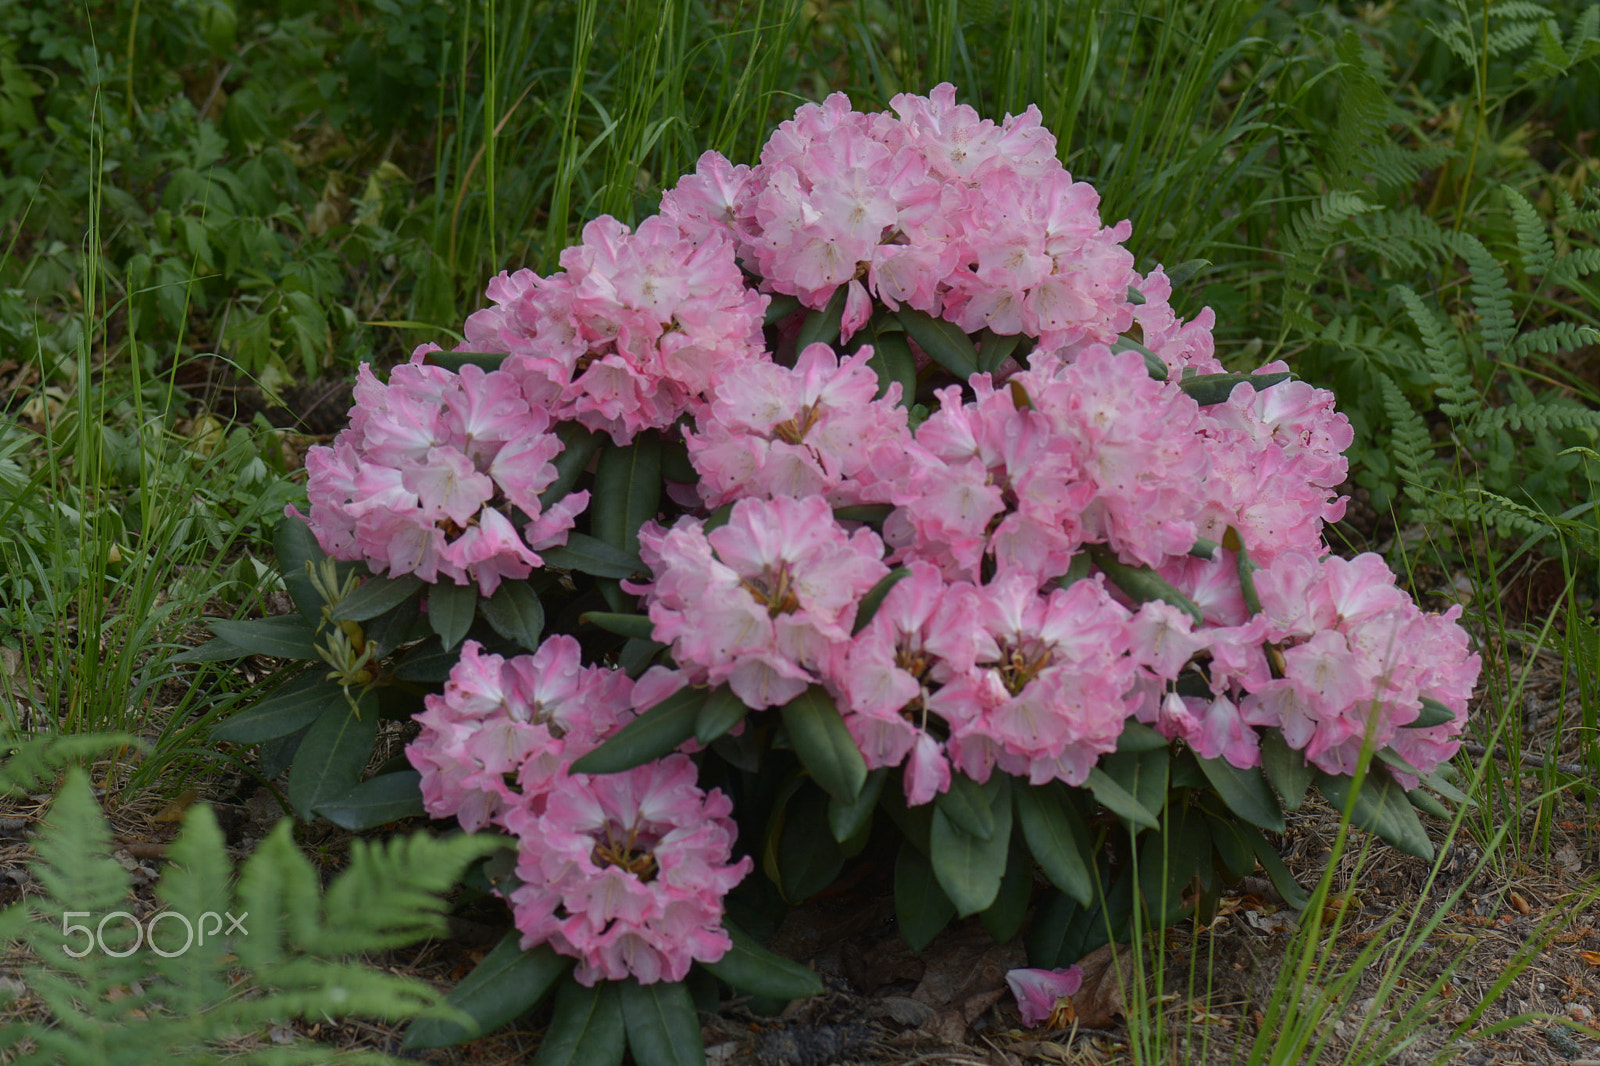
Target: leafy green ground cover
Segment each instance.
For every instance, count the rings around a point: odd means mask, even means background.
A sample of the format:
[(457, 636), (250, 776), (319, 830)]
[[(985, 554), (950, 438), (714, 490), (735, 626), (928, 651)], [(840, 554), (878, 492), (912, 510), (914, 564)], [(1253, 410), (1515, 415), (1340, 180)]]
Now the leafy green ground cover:
[[(173, 664), (172, 652), (201, 616), (251, 618), (283, 607), (269, 542), (284, 503), (295, 499), (306, 386), (348, 380), (360, 359), (393, 362), (480, 306), (486, 278), (509, 266), (550, 270), (583, 221), (605, 212), (633, 222), (708, 147), (743, 162), (795, 104), (841, 89), (862, 109), (948, 79), (987, 116), (1038, 104), (1070, 170), (1098, 186), (1105, 219), (1130, 218), (1141, 264), (1193, 270), (1184, 315), (1213, 307), (1220, 355), (1239, 370), (1283, 357), (1301, 377), (1334, 389), (1354, 425), (1351, 518), (1334, 532), (1349, 549), (1378, 548), (1409, 567), (1422, 598), (1466, 593), (1485, 649), (1541, 644), (1560, 654), (1562, 718), (1537, 772), (1544, 835), (1501, 841), (1537, 738), (1521, 706), (1525, 678), (1504, 654), (1487, 655), (1476, 774), (1478, 803), (1461, 824), (1495, 867), (1551, 861), (1549, 827), (1559, 796), (1600, 771), (1600, 631), (1594, 617), (1600, 526), (1594, 482), (1600, 420), (1600, 4), (1503, 0), (1365, 5), (974, 0), (929, 3), (811, 0), (540, 5), (384, 0), (332, 9), (303, 1), (145, 0), (118, 4), (0, 6), (0, 630), (0, 707), (10, 734), (124, 732), (140, 739), (103, 780), (122, 796), (251, 768), (249, 755), (209, 739), (210, 726), (250, 693), (250, 678), (215, 667)], [(1527, 572), (1556, 576), (1529, 607)], [(1159, 1037), (1133, 1043), (1152, 1062)]]

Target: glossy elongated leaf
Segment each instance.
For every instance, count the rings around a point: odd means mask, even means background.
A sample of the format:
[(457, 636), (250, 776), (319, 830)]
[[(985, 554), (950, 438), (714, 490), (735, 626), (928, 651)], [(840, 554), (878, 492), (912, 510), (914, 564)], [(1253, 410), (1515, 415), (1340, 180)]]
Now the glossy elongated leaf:
[(1133, 567), (1120, 562), (1111, 551), (1095, 548), (1090, 551), (1095, 563), (1117, 587), (1137, 602), (1162, 601), (1185, 611), (1198, 626), (1203, 620), (1201, 609), (1189, 597), (1173, 586), (1148, 566)]
[(820, 977), (811, 969), (769, 951), (725, 917), (724, 928), (732, 941), (731, 949), (717, 962), (700, 965), (736, 990), (754, 995), (786, 1000), (803, 998), (823, 993), (824, 985)]
[(573, 980), (559, 981), (552, 1019), (529, 1066), (618, 1066), (622, 1062), (626, 1041), (626, 1029), (616, 982), (597, 981), (592, 988), (586, 988)]
[(1140, 353), (1144, 361), (1146, 370), (1150, 377), (1161, 382), (1168, 379), (1170, 371), (1164, 360), (1145, 345), (1126, 336), (1120, 336), (1111, 346), (1112, 352), (1135, 351)]
[(1216, 855), (1228, 877), (1234, 880), (1247, 876), (1254, 870), (1256, 863), (1254, 850), (1237, 825), (1232, 820), (1206, 815), (1206, 823)]
[(848, 297), (848, 283), (837, 287), (823, 308), (810, 311), (803, 320), (795, 339), (795, 349), (799, 353), (812, 343), (824, 343), (837, 348), (840, 340), (843, 313)]
[(503, 580), (492, 596), (482, 602), (482, 609), (486, 619), (496, 632), (531, 652), (538, 649), (545, 619), (543, 606), (537, 593), (527, 582)]
[(916, 369), (914, 357), (903, 333), (878, 333), (872, 340), (873, 353), (868, 362), (878, 377), (879, 385), (877, 396), (883, 396), (891, 384), (898, 383), (901, 387), (899, 402), (903, 407), (914, 401), (916, 390)]
[(1153, 829), (1158, 827), (1159, 821), (1155, 813), (1146, 808), (1131, 792), (1097, 765), (1091, 769), (1086, 785), (1098, 801), (1113, 813), (1138, 825)]
[(936, 808), (966, 833), (987, 841), (992, 839), (995, 829), (994, 815), (989, 806), (991, 798), (986, 789), (961, 773), (952, 773), (949, 789), (935, 798)]
[(363, 621), (377, 617), (399, 605), (414, 595), (422, 588), (424, 583), (414, 575), (407, 574), (397, 578), (379, 576), (371, 577), (341, 601), (332, 613), (334, 618), (342, 620)]
[(631, 678), (637, 679), (649, 668), (656, 656), (666, 645), (647, 639), (631, 638), (626, 640), (618, 654), (618, 665)]
[(902, 845), (897, 858), (895, 872), (895, 896), (896, 918), (901, 936), (913, 950), (920, 951), (929, 944), (956, 914), (956, 907), (939, 885), (928, 857), (908, 842)]
[(595, 576), (619, 579), (628, 578), (646, 569), (637, 554), (630, 554), (603, 541), (577, 532), (568, 533), (568, 544), (541, 550), (541, 555), (547, 566), (577, 571)]
[[(1381, 765), (1373, 764), (1369, 769), (1360, 789), (1356, 791), (1351, 812), (1352, 823), (1377, 834), (1399, 850), (1420, 858), (1429, 859), (1433, 858), (1433, 847), (1405, 792)], [(1316, 777), (1318, 786), (1338, 810), (1345, 810), (1350, 800), (1351, 778), (1320, 773)]]
[(1130, 718), (1125, 723), (1117, 742), (1117, 751), (1134, 753), (1167, 748), (1170, 742), (1149, 726)]
[(420, 773), (414, 770), (402, 770), (383, 774), (360, 783), (339, 797), (317, 804), (313, 812), (348, 830), (361, 831), (401, 819), (426, 816), (421, 792)]
[(1141, 306), (1147, 302), (1143, 293), (1133, 286), (1128, 286), (1126, 293), (1128, 302), (1135, 306)]
[(219, 722), (211, 731), (211, 739), (231, 743), (252, 744), (291, 734), (315, 721), (332, 706), (348, 707), (343, 690), (337, 685), (323, 678), (320, 671), (314, 669), (287, 682), (271, 695)]
[(1200, 812), (1174, 805), (1165, 809), (1162, 829), (1143, 836), (1140, 848), (1140, 889), (1156, 927), (1164, 927), (1176, 923), (1190, 908), (1183, 903), (1184, 890), (1194, 878), (1209, 879), (1212, 865), (1211, 839)]
[(359, 701), (359, 712), (347, 704), (329, 706), (310, 727), (290, 769), (287, 796), (298, 817), (310, 821), (316, 806), (344, 795), (354, 788), (371, 757), (379, 722), (374, 699), (370, 694)]
[(1244, 825), (1236, 825), (1236, 830), (1248, 842), (1273, 885), (1291, 907), (1302, 909), (1310, 903), (1310, 897), (1293, 877), (1274, 848), (1255, 828)]
[(1045, 874), (1056, 887), (1087, 907), (1093, 902), (1095, 886), (1090, 842), (1087, 831), (1076, 811), (1062, 800), (1058, 789), (1051, 786), (1019, 786), (1013, 789), (1017, 816), (1029, 849)]
[(545, 509), (571, 492), (603, 441), (602, 436), (592, 432), (577, 422), (566, 421), (559, 424), (554, 431), (563, 444), (563, 449), (552, 461), (557, 471), (557, 478), (539, 495), (540, 507)]
[(1022, 925), (1031, 899), (1033, 886), (1032, 865), (1025, 851), (1014, 845), (1009, 849), (999, 890), (993, 903), (979, 915), (981, 923), (996, 943), (1006, 943), (1016, 936)]
[(982, 788), (988, 793), (994, 821), (993, 834), (986, 840), (965, 831), (936, 806), (930, 824), (930, 855), (935, 877), (962, 917), (984, 911), (994, 902), (1004, 873), (1012, 823), (1009, 776), (996, 773)]
[(764, 326), (770, 326), (775, 325), (801, 309), (802, 305), (796, 296), (785, 294), (774, 294), (764, 314)]
[(805, 768), (825, 791), (846, 803), (852, 803), (859, 795), (868, 773), (865, 762), (832, 700), (820, 686), (813, 685), (781, 708), (782, 719), (790, 741)]
[(243, 658), (251, 654), (248, 650), (236, 646), (220, 637), (216, 637), (201, 645), (187, 649), (174, 655), (170, 661), (174, 663), (201, 663), (227, 661)]
[(400, 680), (430, 683), (442, 683), (447, 680), (451, 670), (461, 657), (459, 651), (454, 650), (446, 651), (436, 636), (418, 647), (407, 651), (395, 666), (395, 677)]
[(1280, 833), (1284, 831), (1283, 814), (1260, 768), (1238, 769), (1222, 758), (1208, 759), (1196, 755), (1196, 761), (1217, 793), (1233, 812), (1256, 826)]
[(1289, 379), (1289, 372), (1258, 374), (1208, 374), (1192, 376), (1181, 381), (1179, 386), (1202, 407), (1225, 402), (1238, 384), (1249, 382), (1258, 391)]
[(498, 369), (508, 357), (507, 353), (457, 351), (445, 351), (441, 350), (428, 353), (425, 361), (430, 365), (435, 365), (457, 372), (467, 365), (474, 365), (487, 371)]
[(609, 773), (624, 771), (667, 755), (693, 736), (699, 711), (708, 694), (705, 689), (689, 687), (680, 690), (631, 721), (597, 748), (573, 763), (571, 771), (590, 774)]
[(629, 1049), (637, 1066), (704, 1066), (706, 1059), (694, 1004), (685, 983), (660, 981), (644, 986), (631, 977), (617, 984)]
[(1180, 291), (1205, 268), (1213, 265), (1210, 260), (1202, 258), (1195, 258), (1183, 262), (1165, 270), (1174, 291)]
[(903, 306), (895, 314), (906, 331), (932, 360), (964, 382), (979, 369), (978, 353), (968, 335), (957, 326), (907, 306)]
[(1198, 538), (1195, 543), (1190, 549), (1189, 555), (1208, 560), (1214, 560), (1216, 551), (1222, 546), (1217, 542), (1206, 538)]
[(1421, 710), (1417, 719), (1406, 724), (1405, 728), (1427, 728), (1445, 724), (1455, 721), (1457, 715), (1448, 706), (1437, 700), (1427, 697), (1421, 697)]
[(615, 634), (634, 639), (650, 639), (653, 632), (653, 624), (646, 615), (603, 612), (587, 612), (580, 616), (580, 623), (594, 625), (599, 628)]
[(294, 616), (285, 616), (246, 621), (212, 620), (207, 625), (219, 637), (235, 647), (242, 648), (248, 653), (284, 659), (319, 659), (319, 655), (315, 649), (316, 630), (302, 619)]
[(870, 772), (857, 798), (852, 803), (845, 803), (834, 797), (830, 797), (828, 812), (829, 825), (836, 841), (842, 844), (860, 835), (864, 828), (869, 826), (888, 773), (887, 768), (880, 768)]
[(1013, 353), (1017, 351), (1024, 339), (1023, 334), (997, 334), (986, 327), (978, 334), (978, 364), (981, 371), (992, 373), (998, 370)]
[(1278, 791), (1284, 808), (1290, 811), (1298, 811), (1315, 774), (1300, 752), (1290, 748), (1279, 730), (1271, 728), (1263, 731), (1261, 738), (1261, 747), (1263, 766), (1268, 779)]
[(907, 805), (899, 775), (892, 775), (889, 784), (880, 794), (881, 806), (908, 841), (926, 855), (930, 849), (931, 819), (934, 805), (927, 803), (912, 807)]
[(699, 483), (699, 475), (690, 459), (687, 447), (682, 441), (664, 441), (661, 448), (662, 475), (668, 480), (692, 485)]
[(1224, 545), (1235, 552), (1236, 571), (1240, 580), (1242, 595), (1247, 609), (1252, 616), (1261, 613), (1261, 604), (1254, 580), (1254, 574), (1260, 569), (1243, 546), (1242, 541), (1235, 529), (1229, 527)]
[(778, 882), (785, 898), (790, 904), (798, 904), (832, 884), (843, 867), (846, 855), (830, 833), (818, 832), (826, 816), (828, 797), (817, 788), (808, 784), (800, 788), (788, 803), (775, 848), (775, 859), (779, 875)]
[(910, 575), (910, 570), (905, 567), (897, 567), (882, 578), (862, 597), (858, 607), (852, 633), (860, 633), (870, 622), (880, 608), (884, 599), (896, 583)]
[(721, 686), (710, 693), (697, 713), (694, 737), (700, 744), (707, 745), (736, 727), (748, 715), (749, 709), (728, 686)]
[(314, 627), (320, 622), (324, 601), (314, 587), (306, 563), (319, 564), (327, 558), (306, 522), (298, 517), (288, 516), (279, 521), (273, 535), (274, 552), (284, 584), (303, 619)]
[(478, 601), (478, 587), (472, 584), (460, 585), (441, 580), (428, 591), (427, 601), (429, 624), (440, 639), (445, 650), (454, 649), (461, 641), (472, 624)]
[(638, 434), (633, 444), (625, 447), (609, 446), (601, 449), (595, 476), (595, 486), (589, 509), (592, 533), (595, 537), (631, 555), (638, 554), (638, 530), (644, 522), (656, 516), (662, 487), (659, 437), (653, 431)]
[(1451, 811), (1440, 801), (1432, 795), (1419, 787), (1406, 793), (1407, 800), (1417, 809), (1425, 813), (1444, 819), (1450, 819), (1452, 815)]
[(520, 946), (520, 932), (512, 931), (449, 993), (445, 1004), (467, 1013), (477, 1024), (472, 1030), (447, 1019), (420, 1019), (409, 1026), (401, 1047), (408, 1050), (450, 1046), (487, 1035), (539, 1004), (572, 965), (572, 959), (558, 955), (546, 944), (524, 952)]

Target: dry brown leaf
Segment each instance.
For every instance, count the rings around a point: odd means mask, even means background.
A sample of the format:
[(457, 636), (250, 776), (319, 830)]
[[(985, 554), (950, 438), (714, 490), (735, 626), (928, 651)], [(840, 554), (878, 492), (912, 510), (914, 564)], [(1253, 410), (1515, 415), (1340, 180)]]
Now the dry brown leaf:
[(155, 815), (153, 820), (158, 823), (169, 823), (181, 821), (187, 811), (197, 800), (199, 796), (199, 789), (192, 788), (185, 791), (165, 805), (160, 812)]
[(1580, 959), (1589, 965), (1594, 966), (1600, 966), (1600, 952), (1588, 950), (1578, 952)]
[(1524, 916), (1530, 915), (1531, 911), (1531, 907), (1528, 901), (1520, 894), (1514, 891), (1509, 893), (1508, 898), (1509, 905), (1519, 913)]
[(1126, 1013), (1124, 990), (1132, 986), (1134, 975), (1134, 949), (1127, 945), (1105, 945), (1077, 962), (1084, 972), (1083, 983), (1079, 991), (1070, 998), (1079, 1025), (1086, 1028), (1107, 1028), (1116, 1024), (1115, 1020)]

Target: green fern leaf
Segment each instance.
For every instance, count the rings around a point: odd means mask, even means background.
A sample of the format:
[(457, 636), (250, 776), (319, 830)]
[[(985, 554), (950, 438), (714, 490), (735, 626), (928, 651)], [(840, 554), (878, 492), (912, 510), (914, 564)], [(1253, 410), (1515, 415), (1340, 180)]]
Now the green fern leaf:
[(1439, 473), (1430, 434), (1423, 420), (1390, 377), (1380, 373), (1377, 377), (1384, 408), (1390, 423), (1390, 452), (1396, 467), (1405, 483), (1405, 494), (1415, 502), (1423, 502), (1425, 491), (1437, 481)]
[(1555, 260), (1555, 250), (1544, 223), (1531, 203), (1518, 191), (1509, 186), (1502, 186), (1502, 192), (1513, 217), (1517, 233), (1517, 245), (1524, 273), (1531, 277), (1538, 277), (1547, 273)]
[(1600, 270), (1600, 247), (1588, 247), (1575, 250), (1560, 258), (1549, 272), (1549, 282), (1554, 285), (1568, 287), (1578, 279)]
[(1471, 273), (1471, 287), (1474, 309), (1477, 313), (1482, 334), (1484, 355), (1496, 361), (1505, 358), (1516, 336), (1516, 323), (1511, 304), (1511, 291), (1503, 268), (1476, 237), (1464, 233), (1460, 238), (1461, 251)]
[(1525, 332), (1518, 336), (1511, 350), (1511, 358), (1519, 362), (1529, 355), (1536, 354), (1552, 355), (1557, 353), (1574, 351), (1590, 345), (1600, 344), (1600, 330), (1568, 321), (1560, 321)]
[(0, 766), (0, 795), (29, 791), (54, 778), (63, 769), (120, 747), (137, 745), (136, 738), (126, 734), (23, 734), (7, 730), (0, 745), (11, 750)]

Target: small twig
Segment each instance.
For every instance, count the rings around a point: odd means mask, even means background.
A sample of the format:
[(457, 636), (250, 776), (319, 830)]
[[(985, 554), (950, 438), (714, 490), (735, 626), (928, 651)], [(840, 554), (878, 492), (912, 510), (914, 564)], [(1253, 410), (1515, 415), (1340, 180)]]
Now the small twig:
[[(1530, 767), (1542, 769), (1552, 765), (1559, 772), (1575, 776), (1584, 776), (1588, 774), (1588, 768), (1580, 764), (1559, 762), (1549, 763), (1544, 757), (1523, 751), (1519, 756), (1520, 762)], [(1463, 743), (1463, 749), (1472, 755), (1481, 757), (1489, 751), (1485, 746), (1473, 743)], [(1492, 752), (1495, 757), (1507, 762), (1514, 761), (1503, 745), (1497, 745)]]

